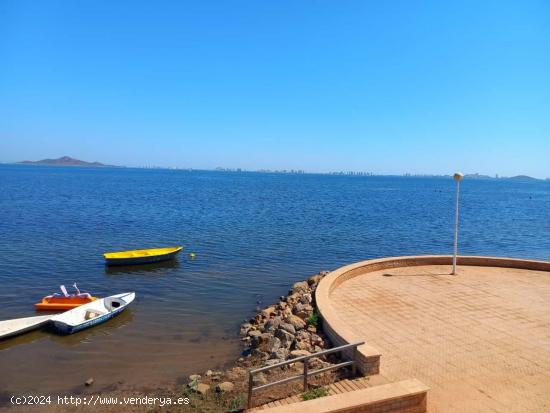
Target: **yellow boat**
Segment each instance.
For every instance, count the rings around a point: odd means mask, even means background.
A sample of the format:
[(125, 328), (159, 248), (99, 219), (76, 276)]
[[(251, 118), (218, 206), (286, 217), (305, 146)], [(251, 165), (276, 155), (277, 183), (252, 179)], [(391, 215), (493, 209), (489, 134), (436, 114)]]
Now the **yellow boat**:
[(172, 247), (136, 250), (116, 252), (111, 252), (103, 254), (107, 265), (130, 265), (151, 263), (173, 259), (177, 253), (179, 253), (183, 248), (181, 245), (176, 247)]

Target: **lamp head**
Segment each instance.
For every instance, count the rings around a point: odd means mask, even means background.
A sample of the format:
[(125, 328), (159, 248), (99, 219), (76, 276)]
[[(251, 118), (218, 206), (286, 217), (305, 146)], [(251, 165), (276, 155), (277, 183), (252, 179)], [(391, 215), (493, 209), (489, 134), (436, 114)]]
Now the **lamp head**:
[(461, 181), (463, 179), (464, 175), (464, 174), (460, 172), (456, 172), (455, 174), (454, 172), (453, 178), (456, 182)]

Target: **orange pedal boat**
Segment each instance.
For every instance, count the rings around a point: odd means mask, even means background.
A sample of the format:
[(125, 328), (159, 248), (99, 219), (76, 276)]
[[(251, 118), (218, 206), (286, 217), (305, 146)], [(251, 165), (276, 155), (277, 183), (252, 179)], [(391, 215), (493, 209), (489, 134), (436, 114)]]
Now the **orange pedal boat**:
[(77, 292), (73, 294), (69, 294), (64, 285), (60, 286), (61, 294), (57, 293), (44, 297), (41, 302), (35, 304), (35, 309), (39, 311), (63, 311), (72, 309), (81, 305), (89, 303), (98, 299), (97, 297), (92, 297), (89, 293), (80, 291), (75, 283), (73, 286)]

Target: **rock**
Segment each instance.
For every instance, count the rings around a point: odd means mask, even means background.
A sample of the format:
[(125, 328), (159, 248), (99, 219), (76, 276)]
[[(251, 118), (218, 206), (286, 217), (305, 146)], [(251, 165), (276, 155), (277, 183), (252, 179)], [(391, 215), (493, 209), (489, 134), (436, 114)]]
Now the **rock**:
[(283, 301), (281, 301), (278, 305), (281, 310), (282, 310), (286, 309), (287, 305), (287, 303)]
[(306, 319), (313, 314), (313, 308), (311, 305), (307, 304), (308, 305), (301, 305), (300, 310), (295, 309), (294, 313), (295, 315), (304, 320)]
[(297, 293), (301, 293), (309, 291), (309, 287), (307, 282), (306, 281), (302, 281), (294, 284), (292, 288), (292, 292), (293, 294)]
[(313, 369), (319, 369), (325, 367), (329, 365), (329, 363), (323, 361), (317, 357), (315, 357), (310, 359), (309, 358), (309, 362), (308, 366)]
[(252, 327), (252, 326), (249, 322), (242, 324), (240, 330), (240, 334), (242, 335), (246, 335), (248, 332)]
[(273, 314), (275, 313), (275, 308), (274, 306), (270, 306), (261, 311), (261, 315), (264, 317), (268, 318), (269, 317)]
[(264, 373), (259, 373), (253, 376), (253, 382), (254, 386), (257, 386), (262, 385), (267, 383), (267, 381), (266, 377)]
[[(202, 383), (197, 380), (193, 380), (187, 384), (188, 388), (197, 393), (204, 395), (210, 388), (210, 386), (204, 383)], [(193, 375), (189, 377), (191, 378), (193, 376), (199, 376), (197, 375)]]
[(234, 384), (230, 382), (222, 382), (216, 386), (216, 391), (219, 392), (228, 392), (233, 391), (234, 388)]
[(261, 344), (268, 342), (271, 338), (272, 337), (271, 334), (267, 333), (263, 333), (258, 336), (256, 336), (251, 340), (252, 347), (259, 347), (263, 345)]
[(282, 321), (280, 317), (276, 317), (269, 319), (265, 324), (265, 331), (273, 331), (278, 328)]
[(205, 372), (205, 376), (208, 377), (212, 376), (213, 374), (212, 370), (208, 370)]
[(287, 304), (292, 305), (297, 302), (298, 302), (300, 298), (300, 294), (298, 293), (293, 293), (287, 297)]
[(311, 355), (312, 354), (308, 351), (304, 350), (294, 350), (290, 352), (290, 356), (291, 358), (295, 358), (305, 356)]
[(324, 342), (324, 341), (321, 337), (316, 334), (312, 334), (311, 337), (311, 341), (312, 343), (321, 347), (323, 346)]
[(189, 380), (192, 381), (199, 381), (201, 380), (201, 376), (197, 374), (193, 374), (189, 376)]
[(282, 361), (286, 360), (289, 354), (289, 350), (285, 348), (279, 348), (278, 350), (272, 353), (271, 352), (270, 359), (277, 359), (278, 361)]
[(309, 311), (303, 311), (299, 313), (296, 314), (296, 316), (297, 316), (307, 322), (307, 321), (313, 314), (313, 310)]
[(202, 383), (198, 383), (196, 387), (192, 389), (197, 393), (204, 395), (210, 390), (210, 386), (206, 384)]
[(248, 332), (248, 336), (252, 338), (261, 336), (263, 334), (260, 331), (256, 330), (252, 330)]
[[(242, 367), (235, 367), (227, 371), (227, 376), (230, 380), (234, 381), (238, 381), (243, 380), (247, 373), (246, 369)], [(216, 373), (215, 371), (214, 374)], [(221, 371), (220, 374), (221, 376)]]
[(310, 341), (311, 333), (310, 333), (305, 330), (301, 330), (296, 334), (296, 338), (299, 340), (304, 341)]
[(320, 274), (316, 274), (318, 275), (311, 276), (307, 281), (309, 286), (314, 285), (319, 283), (319, 281), (324, 277)]
[(252, 346), (254, 347), (258, 347), (262, 342), (263, 341), (262, 338), (263, 333), (257, 330), (253, 330), (255, 331), (250, 331), (249, 334), (248, 339), (249, 337)]
[(273, 358), (274, 359), (269, 359), (265, 361), (264, 366), (269, 366), (274, 365), (279, 363), (280, 361), (279, 359)]
[(85, 385), (87, 386), (91, 386), (94, 382), (94, 378), (92, 377), (91, 377), (85, 381)]
[(300, 330), (305, 328), (306, 327), (306, 323), (299, 317), (295, 315), (290, 315), (284, 320), (288, 323), (292, 325), (295, 329), (296, 330)]
[(287, 349), (290, 348), (290, 347), (293, 342), (295, 338), (295, 336), (287, 331), (280, 328), (275, 333), (275, 337), (279, 339), (281, 343), (282, 347)]
[(291, 347), (293, 350), (304, 351), (310, 351), (312, 348), (311, 343), (310, 345), (309, 341), (303, 340), (295, 340), (292, 345)]
[(312, 325), (308, 325), (307, 327), (307, 331), (311, 333), (315, 333), (317, 332), (317, 328), (316, 327)]
[(262, 359), (266, 359), (269, 357), (269, 353), (262, 351), (256, 348), (251, 351), (251, 355)]
[(279, 329), (281, 329), (293, 335), (296, 334), (296, 330), (292, 324), (288, 323), (281, 323), (279, 327)]
[[(253, 348), (259, 347), (261, 343), (261, 338), (259, 337), (255, 337), (251, 340), (250, 341), (250, 347)], [(251, 338), (249, 337), (248, 337), (249, 339)]]
[(311, 314), (306, 311), (301, 311), (293, 315), (297, 316), (296, 317), (300, 318), (306, 322), (307, 325), (307, 320)]
[(301, 303), (305, 305), (310, 304), (312, 302), (312, 298), (311, 294), (307, 293), (308, 294), (304, 294), (300, 299), (300, 303)]
[(281, 340), (277, 337), (272, 337), (267, 344), (267, 348), (269, 353), (271, 353), (277, 351), (281, 346)]
[(304, 304), (300, 303), (302, 302), (298, 302), (294, 305), (293, 312), (295, 314), (304, 310)]

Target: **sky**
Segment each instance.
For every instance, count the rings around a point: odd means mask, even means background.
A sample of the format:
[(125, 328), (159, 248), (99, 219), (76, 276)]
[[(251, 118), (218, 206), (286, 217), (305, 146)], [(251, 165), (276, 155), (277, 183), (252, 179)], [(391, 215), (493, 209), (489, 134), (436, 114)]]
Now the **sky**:
[(49, 1), (1, 0), (0, 5), (0, 162), (54, 158), (66, 155), (81, 159), (128, 166), (150, 165), (204, 169), (219, 167), (251, 169), (302, 169), (313, 172), (349, 170), (389, 174), (411, 173), (444, 174), (455, 172), (550, 177), (550, 3), (546, 1), (287, 1)]

